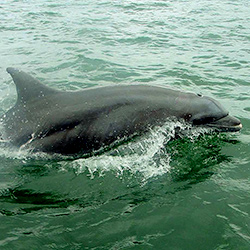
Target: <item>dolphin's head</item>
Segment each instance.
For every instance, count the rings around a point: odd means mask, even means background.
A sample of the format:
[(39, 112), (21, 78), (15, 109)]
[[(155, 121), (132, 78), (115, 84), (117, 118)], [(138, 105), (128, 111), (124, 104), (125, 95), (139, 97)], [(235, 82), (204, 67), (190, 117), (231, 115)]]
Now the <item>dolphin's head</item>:
[(194, 98), (190, 107), (190, 111), (188, 115), (186, 120), (190, 122), (195, 126), (200, 126), (211, 127), (220, 132), (234, 132), (238, 131), (243, 127), (240, 120), (230, 115), (228, 111), (217, 101), (212, 98), (200, 95), (196, 95)]

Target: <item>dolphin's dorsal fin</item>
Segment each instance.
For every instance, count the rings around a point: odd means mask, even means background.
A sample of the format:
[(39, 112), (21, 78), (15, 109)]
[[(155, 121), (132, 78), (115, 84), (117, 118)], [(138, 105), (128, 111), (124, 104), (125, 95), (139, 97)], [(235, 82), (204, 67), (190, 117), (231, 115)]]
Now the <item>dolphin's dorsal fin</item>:
[(28, 74), (15, 68), (13, 68), (9, 67), (8, 69), (7, 67), (7, 72), (11, 75), (16, 86), (17, 93), (18, 97), (17, 102), (21, 102), (26, 103), (30, 100), (34, 99), (35, 98), (41, 98), (45, 96), (57, 93), (61, 91), (53, 89), (44, 85), (38, 80), (34, 78)]

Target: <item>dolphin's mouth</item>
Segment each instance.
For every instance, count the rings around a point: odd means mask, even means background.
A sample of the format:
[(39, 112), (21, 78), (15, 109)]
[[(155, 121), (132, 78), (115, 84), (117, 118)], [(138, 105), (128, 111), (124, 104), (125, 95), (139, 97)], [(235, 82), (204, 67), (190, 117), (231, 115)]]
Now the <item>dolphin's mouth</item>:
[(226, 116), (221, 118), (213, 122), (209, 123), (206, 124), (206, 126), (214, 128), (216, 131), (223, 132), (236, 132), (242, 129), (242, 125), (240, 120), (232, 116), (228, 115)]

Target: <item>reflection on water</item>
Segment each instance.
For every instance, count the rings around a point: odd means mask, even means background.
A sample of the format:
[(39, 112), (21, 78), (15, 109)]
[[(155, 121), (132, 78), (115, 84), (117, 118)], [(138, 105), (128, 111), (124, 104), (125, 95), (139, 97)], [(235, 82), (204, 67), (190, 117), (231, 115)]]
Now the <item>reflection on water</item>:
[(167, 151), (171, 156), (171, 163), (172, 169), (171, 173), (173, 177), (176, 181), (189, 180), (192, 184), (203, 180), (213, 174), (213, 171), (216, 171), (216, 166), (224, 162), (229, 162), (231, 157), (221, 152), (222, 147), (227, 143), (235, 144), (240, 142), (236, 140), (232, 140), (228, 139), (229, 135), (223, 134), (217, 134), (205, 134), (193, 139), (191, 142), (189, 138), (184, 138), (174, 141), (172, 141), (168, 144)]
[(183, 190), (212, 176), (222, 162), (230, 162), (230, 157), (222, 153), (221, 148), (228, 143), (237, 143), (237, 141), (229, 139), (229, 135), (221, 134), (205, 134), (200, 131), (189, 129), (189, 134), (173, 140), (176, 126), (184, 130), (188, 128), (180, 123), (168, 123), (163, 126), (156, 128), (143, 137), (139, 137), (103, 154), (87, 158), (73, 159), (58, 159), (51, 156), (47, 159), (45, 154), (40, 154), (40, 160), (30, 154), (23, 153), (23, 158), (20, 158), (20, 151), (17, 152), (17, 158), (12, 159), (12, 168), (9, 170), (10, 158), (5, 169), (1, 168), (2, 176), (8, 167), (8, 172), (2, 184), (0, 200), (3, 205), (0, 212), (4, 215), (24, 214), (43, 209), (59, 208), (68, 210), (69, 207), (85, 208), (99, 205), (116, 200), (129, 200), (129, 204), (133, 205), (150, 200), (157, 193), (173, 193)]

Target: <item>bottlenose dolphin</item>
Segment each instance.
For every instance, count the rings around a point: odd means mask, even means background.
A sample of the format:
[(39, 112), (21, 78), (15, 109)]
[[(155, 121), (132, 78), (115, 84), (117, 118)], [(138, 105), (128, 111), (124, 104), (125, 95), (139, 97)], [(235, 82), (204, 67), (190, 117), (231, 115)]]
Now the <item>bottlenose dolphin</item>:
[(14, 68), (7, 68), (7, 72), (11, 75), (16, 86), (17, 94), (17, 100), (15, 106), (10, 109), (2, 118), (5, 138), (18, 147), (27, 148), (33, 151), (40, 151), (52, 153), (68, 154), (89, 153), (99, 150), (105, 146), (109, 146), (118, 140), (121, 140), (146, 131), (151, 127), (162, 123), (172, 117), (183, 120), (195, 126), (205, 126), (212, 127), (219, 131), (236, 131), (240, 130), (242, 126), (240, 120), (229, 115), (228, 111), (223, 108), (220, 103), (212, 98), (191, 93), (187, 93), (158, 86), (140, 85), (111, 86), (85, 89), (80, 91), (72, 92), (58, 90), (45, 86), (36, 79), (24, 72)]

